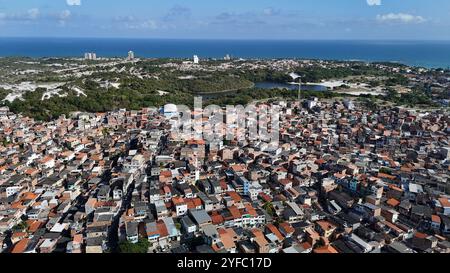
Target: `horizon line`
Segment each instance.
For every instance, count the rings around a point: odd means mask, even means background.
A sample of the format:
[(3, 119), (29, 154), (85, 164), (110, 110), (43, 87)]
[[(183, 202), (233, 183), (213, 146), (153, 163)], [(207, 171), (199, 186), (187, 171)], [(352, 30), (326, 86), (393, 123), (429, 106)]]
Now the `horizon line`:
[(349, 39), (345, 38), (339, 39), (317, 38), (291, 39), (293, 38), (202, 38), (198, 37), (188, 38), (177, 38), (155, 37), (111, 37), (107, 36), (103, 37), (81, 36), (0, 36), (0, 39), (120, 39), (124, 40), (128, 39), (133, 40), (182, 40), (190, 41), (188, 40), (218, 41), (222, 41), (226, 40), (231, 41), (375, 41), (414, 42), (450, 42), (450, 39), (402, 39), (382, 38), (378, 39), (374, 38), (358, 39)]

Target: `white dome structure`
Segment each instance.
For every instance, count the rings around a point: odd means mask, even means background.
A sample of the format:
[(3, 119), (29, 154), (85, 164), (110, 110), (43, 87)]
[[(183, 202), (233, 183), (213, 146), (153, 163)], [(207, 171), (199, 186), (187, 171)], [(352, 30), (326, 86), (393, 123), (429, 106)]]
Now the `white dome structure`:
[(164, 106), (164, 113), (172, 113), (177, 112), (177, 106), (173, 104), (168, 104)]
[(177, 115), (178, 112), (177, 107), (175, 104), (168, 104), (164, 106), (163, 112), (166, 117), (172, 117), (176, 115)]

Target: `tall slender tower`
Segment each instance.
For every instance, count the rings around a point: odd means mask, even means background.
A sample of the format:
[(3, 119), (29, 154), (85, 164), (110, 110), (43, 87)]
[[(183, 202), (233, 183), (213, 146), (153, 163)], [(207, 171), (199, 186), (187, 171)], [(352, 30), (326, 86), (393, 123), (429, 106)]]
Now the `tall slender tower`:
[(290, 73), (289, 76), (293, 79), (294, 83), (298, 78), (299, 82), (298, 96), (298, 100), (300, 103), (301, 95), (301, 76), (297, 74), (294, 72)]

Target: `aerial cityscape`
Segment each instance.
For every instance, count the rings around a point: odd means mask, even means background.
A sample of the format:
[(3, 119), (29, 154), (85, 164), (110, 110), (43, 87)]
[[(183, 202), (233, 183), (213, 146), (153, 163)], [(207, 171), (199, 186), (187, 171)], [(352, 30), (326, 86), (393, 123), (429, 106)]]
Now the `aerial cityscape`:
[[(121, 36), (125, 30), (90, 26), (100, 24), (83, 10), (97, 5), (83, 0), (40, 1), (25, 8), (4, 0), (0, 2), (0, 56), (0, 253), (162, 253), (181, 254), (190, 253), (283, 254), (310, 253), (450, 253), (450, 60), (443, 56), (450, 52), (450, 30), (438, 36), (420, 36), (414, 31), (403, 32), (404, 40), (388, 42), (396, 33), (390, 32), (383, 37), (357, 34), (371, 27), (361, 23), (353, 37), (348, 27), (343, 28), (347, 41), (317, 41), (312, 32), (327, 36), (328, 30), (309, 30), (303, 37), (295, 31), (279, 31), (274, 18), (285, 12), (272, 1), (265, 1), (254, 8), (263, 12), (245, 12), (249, 5), (231, 4), (236, 10), (216, 17), (230, 23), (229, 29), (212, 22), (201, 24), (193, 11), (197, 4), (168, 3), (157, 7), (162, 19), (142, 21), (138, 15), (111, 13), (116, 21), (125, 22), (136, 37)], [(409, 25), (417, 31), (438, 23), (428, 15), (409, 14), (387, 1), (360, 0), (359, 10), (376, 10), (371, 23), (401, 29)], [(258, 22), (243, 21), (238, 14), (247, 14), (249, 20), (264, 20), (268, 32), (279, 33), (281, 41), (270, 42), (268, 37), (259, 35)], [(187, 21), (205, 33), (184, 43)], [(376, 52), (366, 51), (367, 56), (355, 59), (357, 48), (376, 48)], [(315, 53), (303, 55), (297, 48), (321, 48)], [(82, 38), (82, 28), (89, 28), (96, 37)], [(263, 43), (271, 43), (260, 57), (256, 48)], [(344, 50), (317, 57), (313, 54), (332, 51), (336, 47)], [(216, 40), (215, 32), (223, 33), (225, 41)], [(44, 42), (53, 30), (55, 42)], [(73, 31), (68, 35), (59, 33), (61, 27)], [(142, 48), (160, 43), (152, 52)], [(314, 1), (297, 1), (309, 8)], [(141, 27), (154, 30), (154, 34), (139, 31)], [(33, 27), (41, 28), (42, 34), (32, 33)], [(212, 48), (208, 51), (199, 49), (206, 43)], [(149, 6), (140, 2), (141, 9)]]

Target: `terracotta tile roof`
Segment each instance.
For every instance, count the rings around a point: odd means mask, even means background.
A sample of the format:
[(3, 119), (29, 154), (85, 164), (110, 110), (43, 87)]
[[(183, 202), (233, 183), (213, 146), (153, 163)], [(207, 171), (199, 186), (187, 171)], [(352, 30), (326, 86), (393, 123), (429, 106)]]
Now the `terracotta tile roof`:
[(226, 190), (228, 187), (227, 188), (227, 183), (224, 181), (220, 181), (219, 184), (220, 182), (220, 186), (222, 190)]
[(292, 180), (288, 179), (280, 179), (278, 182), (283, 185), (285, 186), (288, 185), (288, 184), (294, 182)]
[(432, 222), (438, 223), (441, 223), (441, 220), (439, 216), (437, 215), (433, 215), (431, 216)]
[(299, 245), (302, 246), (305, 250), (308, 249), (312, 248), (312, 245), (308, 242), (304, 242)]
[(295, 232), (295, 230), (289, 223), (285, 222), (279, 224), (279, 228), (284, 230), (286, 233), (291, 234)]
[(242, 165), (232, 165), (231, 168), (234, 172), (241, 172), (245, 171), (245, 167)]
[(255, 238), (256, 237), (264, 237), (264, 233), (262, 232), (263, 231), (257, 228), (252, 228), (251, 231)]
[(167, 237), (169, 234), (166, 226), (164, 222), (160, 220), (158, 221), (157, 222), (157, 230), (159, 231), (160, 237)]
[(159, 237), (159, 232), (156, 222), (154, 226), (152, 222), (151, 228), (150, 228), (146, 225), (144, 225), (143, 229), (143, 233), (148, 237), (152, 237), (156, 235)]
[(228, 194), (234, 201), (235, 202), (241, 202), (242, 200), (242, 198), (237, 192), (233, 191), (229, 191), (231, 192), (227, 192), (227, 196)]
[(186, 204), (185, 200), (181, 197), (174, 197), (173, 196), (172, 201), (175, 206), (180, 205)]
[(399, 228), (399, 227), (394, 224), (391, 223), (387, 221), (383, 221), (383, 225), (384, 224), (390, 228), (394, 230), (398, 233), (403, 233), (403, 230)]
[(319, 254), (335, 254), (339, 252), (333, 247), (329, 245), (327, 246), (325, 246), (314, 249), (313, 252)]
[(386, 202), (389, 206), (393, 207), (397, 207), (400, 203), (399, 201), (393, 198), (390, 199), (386, 201), (388, 202)]
[(21, 209), (25, 208), (25, 205), (24, 207), (22, 201), (16, 201), (18, 202), (14, 202), (11, 204), (11, 208), (16, 209)]
[(322, 159), (318, 159), (315, 161), (315, 165), (316, 164), (320, 165), (325, 163), (326, 161), (325, 160), (321, 158)]
[(420, 232), (417, 232), (413, 235), (417, 238), (424, 239), (428, 237), (428, 235)]
[(267, 229), (269, 229), (270, 232), (277, 236), (277, 237), (280, 241), (284, 240), (284, 237), (280, 232), (272, 223), (266, 225)]
[(384, 173), (378, 173), (378, 178), (382, 178), (390, 180), (396, 180), (396, 177), (395, 176)]
[(203, 206), (202, 205), (201, 199), (199, 198), (193, 198), (191, 199), (184, 199), (184, 200), (187, 204), (189, 209), (193, 209), (199, 207)]
[(231, 249), (236, 247), (236, 246), (234, 242), (233, 237), (227, 230), (223, 229), (218, 229), (219, 236), (223, 244), (226, 249)]
[(54, 160), (54, 158), (50, 156), (47, 156), (43, 158), (40, 162), (44, 164), (49, 162), (53, 160)]
[(13, 232), (12, 236), (10, 237), (14, 238), (18, 238), (27, 236), (27, 233), (25, 232)]
[(168, 178), (172, 177), (172, 172), (168, 170), (164, 171), (162, 171), (160, 172), (160, 176), (162, 176)]
[(263, 232), (259, 229), (255, 228), (250, 231), (253, 233), (255, 242), (259, 245), (262, 246), (264, 246), (268, 244), (268, 242), (264, 236)]
[(400, 188), (394, 185), (389, 185), (389, 188), (392, 190), (403, 192), (403, 189)]
[(26, 238), (21, 240), (17, 243), (16, 243), (11, 251), (11, 253), (22, 253), (26, 250), (29, 240), (30, 239)]
[(33, 221), (32, 223), (28, 225), (28, 230), (30, 233), (34, 233), (35, 232), (40, 228), (43, 226), (44, 226), (44, 222), (38, 221)]
[(331, 230), (336, 228), (336, 226), (327, 221), (323, 220), (318, 221), (316, 223), (320, 226), (322, 230), (327, 231)]
[(448, 198), (440, 198), (438, 199), (442, 207), (450, 207), (450, 203)]
[(205, 145), (206, 142), (203, 140), (188, 140), (187, 143), (189, 145)]
[(215, 211), (211, 214), (212, 223), (215, 225), (218, 225), (224, 223), (224, 217)]
[(228, 209), (230, 212), (234, 220), (235, 219), (241, 218), (242, 215), (241, 214), (239, 210), (236, 206), (230, 206)]
[(268, 195), (262, 192), (260, 193), (259, 194), (259, 195), (263, 201), (267, 202), (271, 202), (272, 200), (272, 198)]
[(96, 208), (103, 207), (114, 207), (118, 204), (114, 201), (100, 201), (96, 203)]
[(33, 168), (28, 168), (25, 172), (25, 174), (31, 176), (37, 172), (38, 172), (38, 170)]
[(202, 202), (200, 198), (195, 198), (191, 201), (193, 201), (196, 207), (201, 206), (202, 206)]
[(245, 212), (249, 214), (254, 217), (258, 216), (257, 212), (256, 211), (253, 206), (250, 203), (246, 203), (244, 204), (245, 208)]

